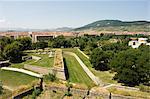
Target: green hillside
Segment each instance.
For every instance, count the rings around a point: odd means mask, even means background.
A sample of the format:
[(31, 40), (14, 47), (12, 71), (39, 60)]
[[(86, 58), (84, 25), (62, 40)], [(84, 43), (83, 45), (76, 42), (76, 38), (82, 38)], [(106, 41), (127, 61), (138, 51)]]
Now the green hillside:
[(129, 21), (131, 22), (116, 20), (99, 20), (101, 21), (97, 21), (89, 24), (82, 27), (80, 27), (73, 30), (78, 31), (87, 30), (91, 29), (89, 30), (104, 31), (102, 30), (109, 31), (140, 31), (138, 32), (142, 31), (146, 32), (150, 32), (150, 22), (148, 21)]

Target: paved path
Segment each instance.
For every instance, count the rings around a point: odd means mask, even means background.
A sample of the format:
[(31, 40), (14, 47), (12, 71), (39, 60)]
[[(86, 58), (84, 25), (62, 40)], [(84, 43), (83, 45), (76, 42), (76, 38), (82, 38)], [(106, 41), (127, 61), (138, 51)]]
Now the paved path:
[(24, 69), (21, 69), (9, 67), (3, 67), (0, 69), (5, 70), (14, 71), (24, 73), (29, 75), (32, 76), (40, 78), (44, 77), (43, 76), (37, 73), (32, 72)]
[(82, 61), (75, 53), (71, 52), (64, 52), (64, 53), (74, 56), (79, 63), (80, 65), (87, 74), (93, 81), (96, 85), (102, 85), (102, 84), (99, 79), (99, 78), (94, 75), (87, 67)]
[(81, 53), (87, 58), (89, 59), (89, 56), (88, 56), (82, 51), (78, 48), (77, 50)]

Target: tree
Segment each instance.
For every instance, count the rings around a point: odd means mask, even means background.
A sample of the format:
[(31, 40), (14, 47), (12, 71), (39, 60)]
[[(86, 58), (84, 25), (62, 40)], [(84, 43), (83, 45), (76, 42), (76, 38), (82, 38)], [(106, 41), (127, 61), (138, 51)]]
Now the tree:
[(13, 43), (6, 45), (6, 47), (4, 49), (3, 53), (5, 57), (5, 59), (8, 59), (12, 62), (21, 62), (22, 60), (22, 51), (20, 50), (22, 46), (19, 42), (15, 41)]
[(139, 78), (139, 82), (143, 84), (148, 85), (150, 86), (150, 53), (147, 53), (147, 51), (143, 51), (141, 55), (139, 57), (136, 62), (136, 71), (138, 74)]
[(27, 50), (31, 48), (32, 42), (31, 38), (29, 37), (23, 37), (25, 38), (20, 38), (16, 40), (22, 44), (21, 50)]
[(0, 50), (3, 51), (4, 47), (8, 44), (10, 44), (13, 40), (11, 38), (7, 37), (2, 37), (0, 40)]
[(104, 71), (109, 69), (109, 64), (108, 64), (112, 56), (111, 55), (113, 54), (109, 54), (112, 52), (106, 52), (100, 49), (101, 48), (97, 48), (93, 50), (91, 56), (90, 57), (90, 61), (93, 65), (94, 68), (98, 70)]
[(114, 79), (119, 80), (117, 81), (126, 84), (124, 85), (133, 86), (141, 84), (139, 83), (146, 84), (144, 83), (148, 84), (150, 79), (150, 66), (149, 68), (150, 64), (149, 59), (150, 53), (145, 52), (141, 51), (138, 49), (127, 49), (129, 50), (119, 52), (112, 60), (110, 63), (111, 67), (114, 68), (114, 69), (117, 73), (114, 78)]
[(85, 48), (83, 49), (88, 53), (86, 54), (90, 54), (89, 55), (93, 52), (91, 51), (97, 47), (97, 43), (89, 41), (88, 43), (87, 41), (87, 44)]
[(46, 42), (36, 42), (36, 49), (43, 49), (47, 47), (48, 47), (48, 43)]

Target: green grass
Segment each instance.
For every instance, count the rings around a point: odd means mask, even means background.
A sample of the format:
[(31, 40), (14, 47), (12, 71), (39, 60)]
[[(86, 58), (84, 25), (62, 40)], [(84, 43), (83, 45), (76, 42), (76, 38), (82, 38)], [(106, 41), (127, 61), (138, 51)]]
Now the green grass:
[(15, 89), (21, 85), (26, 85), (31, 83), (32, 81), (37, 80), (39, 79), (36, 78), (22, 73), (10, 71), (2, 70), (0, 70), (0, 80), (2, 81), (3, 85), (7, 86), (13, 89)]
[(93, 73), (94, 75), (95, 73), (95, 76), (99, 77), (99, 79), (103, 81), (105, 83), (117, 83), (117, 81), (113, 80), (112, 81), (114, 74), (115, 76), (115, 73), (111, 73), (108, 71), (98, 71), (93, 68), (92, 69), (92, 64), (90, 62), (88, 58), (87, 58), (75, 48), (67, 48), (65, 49), (64, 47), (63, 51), (68, 51), (73, 52), (78, 55), (78, 56), (84, 63)]
[(20, 63), (11, 63), (11, 67), (18, 68), (23, 68), (25, 63), (26, 64), (32, 63), (36, 60), (31, 59), (33, 60), (28, 60), (24, 62)]
[(32, 55), (41, 57), (41, 60), (36, 61), (38, 62), (32, 62), (28, 64), (33, 65), (45, 67), (52, 67), (53, 66), (54, 58), (49, 58), (48, 56), (50, 55), (46, 54), (39, 54), (41, 55), (36, 54), (32, 54)]
[(64, 54), (64, 56), (67, 68), (68, 68), (69, 76), (69, 81), (73, 82), (74, 83), (80, 83), (84, 84), (88, 86), (90, 86), (94, 85), (92, 81), (84, 71), (80, 65), (74, 57), (70, 55)]
[(37, 66), (48, 67), (52, 67), (53, 66), (54, 58), (49, 58), (47, 54), (43, 54), (45, 55), (41, 54), (40, 55), (33, 53), (29, 53), (28, 56), (31, 56), (32, 55), (41, 57), (41, 60), (37, 61), (33, 60), (35, 59), (28, 60), (24, 62), (20, 63), (13, 63), (12, 62), (11, 67), (19, 68), (23, 68), (24, 66), (24, 64), (28, 64)]

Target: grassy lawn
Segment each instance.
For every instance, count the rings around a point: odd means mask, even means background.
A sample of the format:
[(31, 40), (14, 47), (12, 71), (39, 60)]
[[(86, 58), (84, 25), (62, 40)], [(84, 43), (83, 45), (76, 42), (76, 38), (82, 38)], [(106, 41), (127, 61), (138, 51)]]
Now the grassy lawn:
[(37, 56), (41, 57), (41, 60), (36, 61), (38, 62), (32, 62), (28, 64), (39, 66), (46, 67), (52, 67), (53, 66), (54, 58), (49, 58), (48, 56), (50, 55), (44, 54), (39, 54), (41, 55), (37, 54), (33, 54), (33, 52), (31, 55)]
[(86, 84), (84, 85), (90, 86), (94, 85), (92, 81), (88, 76), (83, 70), (79, 63), (77, 61), (74, 57), (70, 55), (64, 54), (64, 56), (67, 68), (68, 68), (69, 76), (69, 81), (73, 82), (74, 83), (79, 83)]
[(33, 60), (35, 59), (28, 60), (24, 62), (20, 63), (13, 63), (12, 62), (11, 67), (19, 68), (23, 68), (24, 66), (24, 64), (28, 64), (33, 65), (45, 67), (52, 67), (53, 66), (54, 58), (49, 58), (47, 54), (43, 54), (45, 55), (41, 54), (40, 55), (33, 53), (28, 54), (30, 57), (32, 55), (41, 57), (41, 60), (37, 61)]
[(0, 70), (0, 80), (2, 81), (3, 85), (7, 86), (13, 89), (15, 89), (21, 85), (25, 85), (30, 84), (32, 81), (39, 80), (36, 78), (22, 73), (10, 71), (2, 70)]
[(26, 64), (32, 63), (36, 60), (31, 59), (33, 60), (28, 60), (24, 62), (20, 63), (11, 63), (11, 67), (18, 68), (23, 68), (25, 63)]
[(65, 49), (64, 47), (63, 51), (68, 51), (73, 52), (78, 55), (78, 56), (84, 63), (95, 75), (96, 76), (100, 78), (100, 80), (101, 80), (105, 83), (118, 83), (114, 80), (112, 80), (113, 77), (115, 73), (111, 73), (107, 71), (98, 71), (93, 68), (92, 69), (92, 65), (89, 60), (90, 59), (88, 59), (81, 53), (75, 48), (67, 48)]

